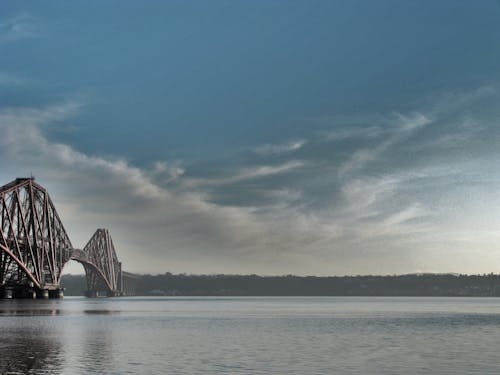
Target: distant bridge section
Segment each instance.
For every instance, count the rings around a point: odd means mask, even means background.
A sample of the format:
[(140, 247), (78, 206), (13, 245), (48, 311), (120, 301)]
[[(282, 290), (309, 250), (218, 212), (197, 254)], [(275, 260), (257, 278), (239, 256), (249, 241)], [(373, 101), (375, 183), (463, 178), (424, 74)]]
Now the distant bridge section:
[(115, 296), (123, 294), (123, 277), (121, 268), (121, 264), (118, 260), (114, 246), (110, 235), (108, 229), (98, 229), (86, 245), (83, 250), (77, 249), (73, 249), (71, 259), (80, 262), (85, 269), (87, 281), (87, 297), (96, 297), (99, 291), (105, 291), (108, 296)]
[(108, 296), (119, 296), (124, 294), (123, 273), (108, 229), (98, 229), (82, 250), (73, 248), (62, 222), (47, 191), (32, 178), (19, 178), (0, 188), (0, 297), (11, 298), (35, 298), (62, 297), (62, 289), (60, 285), (61, 275), (65, 264), (70, 260), (78, 261), (84, 266), (87, 279), (87, 297), (95, 297), (103, 293)]

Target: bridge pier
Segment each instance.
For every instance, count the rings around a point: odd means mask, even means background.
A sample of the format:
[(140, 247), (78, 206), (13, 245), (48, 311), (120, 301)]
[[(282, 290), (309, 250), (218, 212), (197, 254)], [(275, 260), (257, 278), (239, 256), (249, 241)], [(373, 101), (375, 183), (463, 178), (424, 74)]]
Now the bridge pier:
[(14, 298), (19, 299), (35, 299), (37, 295), (35, 290), (32, 286), (28, 285), (20, 285), (18, 286), (3, 286), (0, 290), (0, 297), (6, 299), (10, 299)]
[(0, 286), (0, 299), (52, 299), (56, 299), (63, 298), (63, 288), (55, 289), (37, 289), (30, 285), (19, 285), (17, 286)]
[(52, 299), (60, 299), (64, 297), (64, 293), (62, 288), (58, 289), (52, 290), (49, 290), (49, 298)]
[(37, 289), (36, 292), (36, 298), (39, 299), (48, 299), (49, 297), (49, 290), (45, 289)]
[(119, 297), (123, 296), (123, 293), (119, 291), (108, 291), (106, 294), (107, 297)]
[(85, 297), (90, 298), (109, 297), (120, 297), (124, 295), (123, 292), (119, 291), (102, 291), (89, 290), (85, 291)]
[(5, 299), (13, 299), (14, 297), (14, 289), (11, 287), (2, 287), (0, 290), (0, 298)]
[(97, 298), (98, 296), (98, 292), (89, 290), (85, 291), (85, 297), (90, 298)]
[(38, 299), (56, 299), (63, 298), (63, 291), (62, 287), (57, 289), (39, 289), (36, 291), (36, 295)]

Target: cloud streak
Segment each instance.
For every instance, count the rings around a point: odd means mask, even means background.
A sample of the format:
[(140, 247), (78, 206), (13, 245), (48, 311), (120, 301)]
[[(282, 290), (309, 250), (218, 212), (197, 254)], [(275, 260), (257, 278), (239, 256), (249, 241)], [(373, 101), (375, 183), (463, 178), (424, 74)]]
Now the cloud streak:
[(273, 165), (263, 165), (243, 168), (232, 175), (227, 177), (198, 179), (191, 179), (187, 182), (189, 186), (211, 185), (212, 186), (232, 184), (245, 181), (258, 179), (276, 175), (284, 174), (299, 170), (307, 166), (306, 162), (299, 160), (293, 160), (281, 164)]
[(397, 114), (397, 125), (393, 127), (383, 141), (377, 144), (357, 150), (351, 155), (349, 159), (342, 164), (339, 169), (339, 173), (341, 176), (363, 167), (376, 159), (388, 150), (393, 146), (407, 139), (416, 131), (430, 124), (433, 121), (421, 113), (417, 113), (409, 117)]
[(254, 148), (254, 152), (259, 155), (263, 156), (288, 154), (301, 149), (308, 141), (304, 139), (301, 139), (292, 141), (282, 144), (267, 144)]
[(0, 20), (0, 42), (14, 42), (23, 39), (36, 37), (37, 33), (37, 24), (35, 18), (27, 14), (20, 14), (6, 19)]
[(11, 87), (20, 86), (25, 84), (29, 81), (28, 80), (18, 75), (11, 73), (4, 72), (0, 72), (0, 87)]

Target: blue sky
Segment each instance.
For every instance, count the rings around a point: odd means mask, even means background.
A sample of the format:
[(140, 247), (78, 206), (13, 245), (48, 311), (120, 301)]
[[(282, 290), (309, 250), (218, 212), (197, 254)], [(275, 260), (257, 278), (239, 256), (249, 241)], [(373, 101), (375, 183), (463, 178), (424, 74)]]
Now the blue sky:
[(17, 176), (33, 174), (50, 191), (75, 246), (83, 246), (96, 227), (109, 227), (127, 269), (139, 272), (206, 272), (278, 274), (339, 274), (429, 272), (496, 272), (500, 265), (499, 161), (500, 3), (495, 1), (399, 1), (105, 1), (3, 1), (0, 5), (0, 177), (5, 183)]

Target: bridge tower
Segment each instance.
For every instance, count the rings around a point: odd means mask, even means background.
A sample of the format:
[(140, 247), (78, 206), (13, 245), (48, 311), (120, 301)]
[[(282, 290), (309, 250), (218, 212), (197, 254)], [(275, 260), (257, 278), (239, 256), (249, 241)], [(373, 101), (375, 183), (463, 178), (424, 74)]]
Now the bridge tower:
[(61, 272), (65, 263), (70, 259), (73, 248), (68, 236), (46, 189), (36, 183), (33, 178), (19, 178), (0, 188), (0, 293), (6, 296), (32, 297), (35, 295), (44, 299), (50, 294), (59, 295)]
[(112, 240), (108, 229), (98, 229), (81, 252), (75, 252), (72, 258), (82, 263), (86, 272), (87, 286), (86, 296), (90, 297), (95, 297), (102, 291), (108, 296), (119, 296), (123, 294), (123, 276), (120, 262), (118, 260)]

